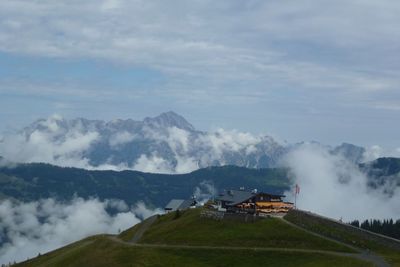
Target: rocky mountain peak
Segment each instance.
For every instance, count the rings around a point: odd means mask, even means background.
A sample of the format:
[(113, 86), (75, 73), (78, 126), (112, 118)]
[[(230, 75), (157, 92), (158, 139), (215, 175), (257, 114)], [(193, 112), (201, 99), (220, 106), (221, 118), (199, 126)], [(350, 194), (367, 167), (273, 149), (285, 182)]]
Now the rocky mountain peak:
[(361, 162), (363, 158), (363, 156), (365, 152), (365, 148), (357, 146), (352, 144), (346, 143), (342, 143), (341, 145), (333, 149), (332, 153), (337, 155), (341, 155), (343, 156), (352, 162), (355, 163)]
[(150, 125), (157, 128), (177, 127), (178, 128), (190, 131), (194, 131), (195, 129), (185, 118), (172, 111), (167, 112), (163, 113), (155, 117), (151, 117), (153, 118), (148, 117), (143, 120), (146, 125)]

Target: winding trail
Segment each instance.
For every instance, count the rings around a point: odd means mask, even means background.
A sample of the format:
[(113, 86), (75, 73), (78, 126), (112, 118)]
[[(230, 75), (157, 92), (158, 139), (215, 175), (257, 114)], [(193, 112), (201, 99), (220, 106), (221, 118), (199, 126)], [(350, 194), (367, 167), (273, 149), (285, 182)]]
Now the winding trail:
[(143, 235), (149, 228), (157, 219), (157, 215), (153, 215), (142, 222), (142, 225), (139, 230), (135, 233), (133, 237), (129, 242), (130, 243), (135, 244), (140, 240)]
[(212, 246), (184, 245), (152, 244), (148, 244), (138, 243), (144, 234), (157, 219), (157, 215), (154, 215), (145, 220), (139, 230), (134, 235), (130, 241), (124, 241), (113, 235), (108, 235), (108, 238), (113, 241), (124, 245), (148, 248), (163, 248), (186, 249), (216, 250), (242, 250), (280, 252), (284, 252), (315, 253), (345, 257), (350, 257), (373, 263), (377, 267), (390, 267), (390, 265), (381, 257), (372, 253), (328, 237), (319, 234), (303, 228), (286, 220), (283, 218), (280, 219), (291, 226), (315, 236), (325, 239), (350, 248), (359, 253), (348, 253), (323, 250), (307, 249), (285, 248), (252, 247)]
[(373, 263), (377, 267), (384, 266), (384, 267), (389, 266), (385, 262), (383, 266), (379, 258), (377, 259), (374, 255), (361, 253), (361, 254), (350, 253), (329, 251), (323, 250), (302, 249), (288, 248), (279, 248), (257, 247), (242, 247), (234, 246), (236, 247), (228, 246), (209, 246), (187, 245), (178, 245), (156, 244), (141, 244), (123, 241), (116, 236), (109, 235), (108, 238), (113, 241), (124, 245), (148, 248), (161, 248), (166, 249), (170, 248), (177, 249), (184, 249), (207, 250), (225, 250), (236, 251), (240, 250), (251, 251), (281, 252), (293, 252), (313, 254), (317, 253), (320, 254), (337, 256), (354, 258)]

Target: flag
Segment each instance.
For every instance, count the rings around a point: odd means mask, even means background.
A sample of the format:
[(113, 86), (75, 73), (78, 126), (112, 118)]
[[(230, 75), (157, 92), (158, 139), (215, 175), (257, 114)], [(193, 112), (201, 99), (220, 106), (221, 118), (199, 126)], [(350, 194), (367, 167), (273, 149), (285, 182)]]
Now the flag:
[(300, 193), (300, 188), (298, 184), (296, 184), (295, 187), (295, 193), (296, 195)]

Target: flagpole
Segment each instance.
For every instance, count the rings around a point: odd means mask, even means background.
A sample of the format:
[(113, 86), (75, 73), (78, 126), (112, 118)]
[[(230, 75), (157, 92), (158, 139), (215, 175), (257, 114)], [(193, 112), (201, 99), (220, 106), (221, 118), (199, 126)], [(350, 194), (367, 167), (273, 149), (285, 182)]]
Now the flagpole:
[(295, 205), (294, 206), (296, 210), (297, 208), (297, 195), (298, 195), (300, 191), (300, 188), (297, 183), (295, 186)]

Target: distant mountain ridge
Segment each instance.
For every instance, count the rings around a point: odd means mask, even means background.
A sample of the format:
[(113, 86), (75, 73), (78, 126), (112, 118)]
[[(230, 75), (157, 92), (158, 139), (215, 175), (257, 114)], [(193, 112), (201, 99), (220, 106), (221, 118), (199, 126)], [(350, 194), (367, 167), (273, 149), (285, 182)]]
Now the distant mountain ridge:
[(286, 169), (251, 169), (234, 166), (212, 167), (197, 170), (187, 174), (163, 174), (145, 173), (137, 171), (92, 171), (83, 169), (62, 167), (39, 163), (32, 163), (28, 164), (20, 164), (10, 167), (0, 167), (0, 199), (15, 199), (21, 201), (34, 201), (44, 198), (54, 198), (60, 200), (70, 200), (74, 195), (84, 198), (97, 197), (102, 200), (107, 199), (121, 199), (130, 205), (140, 201), (154, 207), (164, 207), (171, 198), (188, 198), (194, 193), (200, 201), (205, 196), (209, 198), (216, 194), (219, 190), (237, 188), (245, 185), (252, 189), (256, 188), (267, 192), (281, 194), (290, 188), (290, 183)]
[[(234, 165), (251, 168), (263, 168), (276, 167), (285, 155), (300, 144), (291, 145), (279, 143), (268, 135), (258, 136), (247, 133), (220, 129), (214, 132), (205, 132), (199, 131), (183, 117), (170, 110), (155, 117), (148, 117), (141, 121), (129, 119), (124, 120), (118, 119), (106, 122), (101, 120), (91, 120), (80, 118), (68, 120), (58, 116), (53, 116), (47, 119), (39, 119), (14, 136), (9, 136), (0, 141), (0, 154), (8, 160), (16, 162), (44, 162), (57, 165), (84, 168), (113, 169), (117, 170), (132, 169), (148, 172), (167, 173), (186, 173), (201, 168), (212, 166)], [(359, 163), (366, 149), (350, 144), (345, 143), (337, 147), (329, 149), (332, 154), (342, 155), (354, 163)]]
[(395, 191), (400, 187), (400, 158), (393, 158), (387, 157), (385, 158), (380, 158), (375, 160), (371, 162), (360, 164), (360, 169), (366, 174), (369, 179), (368, 183), (370, 187), (377, 188), (384, 187), (384, 191), (388, 194), (393, 195)]
[[(196, 188), (202, 189), (210, 196), (224, 189), (233, 189), (245, 186), (251, 189), (257, 188), (262, 191), (281, 194), (293, 187), (293, 182), (289, 169), (284, 168), (252, 169), (235, 166), (209, 167), (201, 169), (185, 174), (163, 174), (145, 173), (137, 171), (92, 171), (83, 169), (62, 167), (40, 163), (31, 163), (29, 164), (19, 164), (8, 167), (0, 165), (0, 200), (9, 198), (24, 201), (35, 201), (39, 199), (52, 197), (62, 200), (68, 200), (75, 194), (80, 197), (87, 198), (96, 196), (102, 199), (121, 199), (132, 205), (140, 200), (151, 206), (162, 207), (172, 198), (186, 198), (196, 191)], [(400, 158), (381, 158), (374, 161), (359, 165), (359, 169), (368, 177), (368, 185), (372, 190), (384, 186), (388, 194), (400, 187)], [(392, 187), (385, 187), (386, 183)]]
[(149, 117), (146, 117), (143, 121), (144, 124), (150, 125), (156, 128), (163, 128), (174, 127), (188, 131), (196, 131), (194, 127), (183, 117), (172, 111), (171, 111), (160, 114), (160, 115), (153, 118)]

